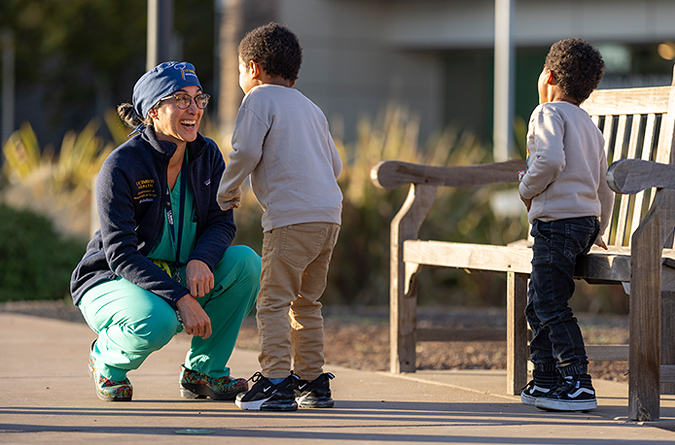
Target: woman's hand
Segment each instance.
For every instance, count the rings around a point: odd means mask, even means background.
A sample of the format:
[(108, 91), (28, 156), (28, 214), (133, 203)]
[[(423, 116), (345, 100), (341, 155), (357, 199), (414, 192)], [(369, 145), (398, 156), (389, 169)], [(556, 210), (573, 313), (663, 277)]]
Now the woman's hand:
[(214, 286), (214, 278), (213, 274), (207, 265), (203, 262), (199, 260), (194, 259), (189, 261), (186, 268), (186, 283), (191, 295), (196, 298), (202, 297), (212, 290)]
[(212, 273), (208, 266), (203, 262), (199, 260), (192, 260), (188, 262), (186, 269), (186, 276), (187, 286), (190, 292), (178, 300), (176, 306), (179, 311), (187, 333), (194, 336), (199, 336), (205, 339), (211, 335), (212, 331), (210, 319), (196, 299), (203, 296), (213, 289), (214, 285), (214, 278)]
[(186, 294), (180, 298), (176, 304), (176, 307), (180, 313), (181, 318), (185, 327), (185, 330), (188, 335), (199, 336), (205, 339), (211, 335), (212, 331), (210, 319), (201, 306), (193, 296), (189, 294)]

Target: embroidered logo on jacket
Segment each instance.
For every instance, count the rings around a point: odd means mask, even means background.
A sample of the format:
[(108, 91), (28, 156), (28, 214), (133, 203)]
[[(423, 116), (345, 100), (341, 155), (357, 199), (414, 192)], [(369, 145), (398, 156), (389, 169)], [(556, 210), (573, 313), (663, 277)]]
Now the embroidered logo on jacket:
[(138, 201), (138, 203), (152, 202), (157, 196), (157, 192), (155, 186), (155, 179), (143, 179), (145, 180), (140, 180), (135, 183), (136, 187), (136, 191), (133, 197), (134, 200)]

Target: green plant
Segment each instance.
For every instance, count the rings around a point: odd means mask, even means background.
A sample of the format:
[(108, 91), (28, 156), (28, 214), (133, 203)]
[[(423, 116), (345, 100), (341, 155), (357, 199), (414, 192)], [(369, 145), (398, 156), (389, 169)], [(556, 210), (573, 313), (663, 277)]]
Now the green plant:
[[(80, 133), (68, 132), (64, 137), (58, 155), (51, 146), (41, 149), (34, 132), (29, 124), (25, 124), (9, 138), (3, 149), (6, 160), (3, 169), (5, 186), (3, 187), (2, 202), (19, 209), (28, 209), (48, 217), (55, 225), (58, 232), (69, 236), (88, 237), (90, 228), (90, 216), (91, 196), (93, 192), (93, 180), (104, 160), (113, 149), (112, 143), (104, 141), (97, 133), (100, 123), (93, 119)], [(119, 134), (119, 130), (111, 126), (110, 131), (113, 135)]]
[(11, 135), (3, 148), (6, 161), (2, 168), (10, 183), (26, 181), (30, 176), (43, 167), (51, 167), (50, 187), (53, 193), (57, 194), (80, 187), (90, 190), (92, 185), (91, 181), (98, 171), (103, 161), (113, 149), (112, 144), (105, 141), (96, 134), (100, 125), (97, 119), (93, 119), (79, 134), (73, 131), (67, 132), (62, 141), (58, 156), (55, 156), (53, 147), (48, 146), (44, 150), (40, 148), (37, 138), (30, 124), (26, 123), (22, 125), (20, 129)]
[(70, 276), (74, 267), (79, 260), (84, 250), (84, 242), (66, 239), (56, 233), (51, 223), (47, 218), (25, 210), (17, 210), (0, 203), (0, 301), (20, 300), (61, 299), (68, 295)]
[[(370, 179), (370, 168), (381, 160), (396, 160), (435, 165), (468, 165), (491, 161), (491, 152), (471, 134), (451, 128), (433, 138), (423, 147), (418, 144), (418, 120), (398, 108), (390, 107), (382, 113), (374, 124), (365, 121), (361, 123), (357, 143), (344, 147), (343, 159), (347, 160), (340, 183), (345, 195), (342, 230), (331, 267), (330, 280), (331, 286), (326, 293), (327, 300), (350, 304), (385, 304), (388, 300), (389, 276), (389, 224), (405, 198), (409, 188), (405, 187), (391, 191), (380, 190), (374, 187)], [(486, 243), (501, 243), (513, 241), (524, 236), (524, 210), (515, 216), (501, 215), (494, 212), (491, 205), (495, 191), (514, 190), (513, 186), (501, 185), (476, 189), (454, 188), (440, 188), (431, 211), (420, 230), (420, 238)], [(430, 304), (479, 304), (490, 303), (504, 292), (497, 279), (474, 280), (462, 271), (448, 270), (429, 270), (419, 276), (420, 301)], [(482, 299), (477, 295), (488, 296)]]
[(59, 154), (54, 164), (53, 177), (53, 184), (58, 194), (64, 190), (71, 190), (81, 187), (90, 191), (92, 187), (92, 179), (98, 172), (103, 162), (112, 150), (112, 144), (106, 143), (96, 134), (99, 126), (97, 121), (93, 119), (79, 134), (72, 131), (67, 132), (64, 136)]
[(41, 149), (30, 124), (25, 124), (11, 136), (3, 148), (6, 161), (3, 166), (4, 183), (0, 208), (0, 301), (11, 300), (57, 299), (68, 295), (70, 276), (82, 254), (89, 232), (93, 179), (112, 147), (96, 134), (99, 124), (93, 121), (78, 134), (70, 131), (64, 138), (57, 156), (51, 147)]
[(40, 167), (44, 161), (35, 133), (29, 123), (24, 123), (17, 131), (12, 134), (2, 149), (5, 157), (5, 162), (3, 166), (3, 172), (8, 180), (12, 182), (16, 182), (25, 178)]

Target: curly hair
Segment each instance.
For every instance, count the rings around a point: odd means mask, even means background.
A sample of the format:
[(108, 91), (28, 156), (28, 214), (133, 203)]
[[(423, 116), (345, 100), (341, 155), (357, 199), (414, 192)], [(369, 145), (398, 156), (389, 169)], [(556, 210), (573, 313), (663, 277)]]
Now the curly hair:
[(552, 71), (563, 94), (581, 103), (588, 98), (593, 90), (597, 88), (604, 73), (605, 65), (600, 52), (583, 39), (571, 38), (558, 41), (552, 45), (545, 60), (545, 68)]
[(258, 27), (245, 35), (238, 47), (238, 53), (241, 60), (247, 64), (251, 61), (258, 63), (265, 72), (272, 76), (280, 76), (287, 80), (293, 81), (297, 80), (302, 58), (302, 49), (295, 34), (287, 28), (275, 22), (271, 22), (266, 25)]

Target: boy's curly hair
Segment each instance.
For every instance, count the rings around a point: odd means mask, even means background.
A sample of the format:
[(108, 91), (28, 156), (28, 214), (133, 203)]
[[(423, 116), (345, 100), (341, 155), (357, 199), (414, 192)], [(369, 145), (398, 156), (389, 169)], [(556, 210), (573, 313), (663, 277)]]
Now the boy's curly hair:
[(600, 52), (583, 39), (571, 38), (558, 41), (552, 45), (545, 60), (545, 68), (552, 71), (559, 86), (564, 94), (580, 103), (587, 99), (593, 90), (597, 88), (604, 73), (605, 65)]
[(247, 64), (251, 61), (257, 62), (267, 74), (274, 76), (278, 75), (287, 80), (293, 81), (297, 79), (302, 59), (302, 49), (295, 34), (285, 27), (275, 22), (271, 22), (266, 25), (257, 28), (246, 34), (239, 45), (238, 52), (240, 59)]

